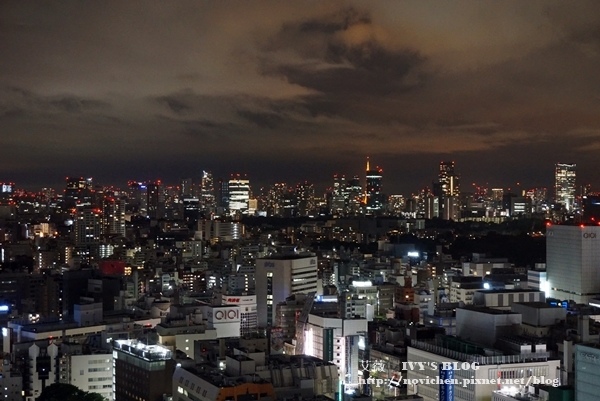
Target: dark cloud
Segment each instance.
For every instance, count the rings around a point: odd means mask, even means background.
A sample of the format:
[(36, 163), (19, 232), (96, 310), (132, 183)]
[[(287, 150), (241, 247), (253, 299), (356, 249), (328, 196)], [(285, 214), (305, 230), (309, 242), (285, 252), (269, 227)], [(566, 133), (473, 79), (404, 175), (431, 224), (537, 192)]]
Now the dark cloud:
[(262, 128), (274, 129), (278, 127), (283, 121), (283, 117), (277, 114), (273, 113), (255, 112), (247, 110), (238, 110), (238, 115)]
[(169, 96), (162, 97), (158, 98), (159, 102), (163, 103), (173, 112), (177, 114), (183, 114), (187, 111), (190, 110), (190, 106), (185, 103), (179, 99), (175, 97)]

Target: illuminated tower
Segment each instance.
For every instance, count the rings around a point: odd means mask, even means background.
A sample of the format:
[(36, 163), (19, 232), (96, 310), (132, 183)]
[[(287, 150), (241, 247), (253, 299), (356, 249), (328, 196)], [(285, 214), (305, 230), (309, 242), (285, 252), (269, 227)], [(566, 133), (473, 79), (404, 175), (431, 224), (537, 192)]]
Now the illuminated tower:
[(382, 169), (378, 167), (371, 169), (369, 160), (367, 157), (366, 172), (366, 184), (365, 201), (367, 214), (379, 214), (383, 208), (383, 195), (381, 191), (382, 189)]
[(441, 187), (442, 196), (446, 197), (455, 196), (459, 196), (459, 178), (455, 171), (455, 166), (454, 162), (447, 162), (441, 161), (439, 167), (439, 172), (438, 181)]
[(214, 185), (213, 177), (211, 172), (203, 171), (201, 183), (200, 194), (200, 204), (202, 210), (212, 210), (216, 207), (216, 203)]
[(459, 178), (455, 171), (455, 165), (453, 161), (449, 162), (441, 161), (439, 167), (438, 182), (434, 189), (437, 189), (435, 195), (440, 197), (439, 203), (442, 211), (441, 218), (448, 220), (454, 220), (460, 218), (460, 208), (459, 197), (460, 193), (459, 188)]
[(298, 203), (298, 212), (300, 216), (307, 216), (314, 211), (315, 207), (315, 202), (314, 200), (315, 196), (314, 185), (306, 181), (304, 183), (300, 183), (296, 186), (296, 190), (295, 192)]
[(99, 208), (85, 207), (79, 207), (76, 212), (76, 218), (74, 222), (72, 234), (75, 247), (75, 251), (81, 262), (88, 263), (95, 259), (99, 256), (100, 237), (102, 233), (103, 221), (102, 212)]
[(576, 164), (571, 164), (557, 163), (555, 167), (555, 202), (563, 206), (567, 212), (573, 211), (575, 202), (576, 182)]
[(250, 188), (249, 180), (245, 179), (241, 179), (239, 174), (232, 177), (228, 182), (228, 206), (230, 213), (247, 213), (249, 208)]

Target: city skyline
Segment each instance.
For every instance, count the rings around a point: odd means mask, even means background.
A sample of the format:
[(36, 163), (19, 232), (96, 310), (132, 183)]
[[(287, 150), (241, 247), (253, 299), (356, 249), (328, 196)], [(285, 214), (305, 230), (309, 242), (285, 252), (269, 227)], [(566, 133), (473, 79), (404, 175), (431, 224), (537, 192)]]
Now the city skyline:
[(314, 2), (310, 4), (267, 2), (202, 3), (182, 1), (163, 3), (31, 3), (11, 1), (0, 4), (0, 51), (7, 56), (0, 59), (0, 144), (4, 152), (0, 165), (0, 179), (30, 189), (61, 184), (64, 175), (92, 175), (98, 183), (119, 184), (129, 179), (175, 181), (188, 177), (199, 177), (204, 168), (225, 179), (232, 172), (243, 172), (260, 186), (283, 181), (294, 183), (309, 180), (321, 188), (330, 187), (333, 174), (362, 175), (365, 157), (383, 168), (383, 193), (408, 194), (434, 182), (440, 160), (455, 160), (464, 189), (474, 182), (492, 187), (513, 187), (518, 180), (530, 187), (553, 185), (553, 165), (560, 162), (578, 164), (578, 184), (590, 183), (595, 190), (600, 177), (594, 155), (600, 146), (600, 116), (597, 112), (600, 5), (596, 2), (563, 3), (558, 1), (510, 2)]

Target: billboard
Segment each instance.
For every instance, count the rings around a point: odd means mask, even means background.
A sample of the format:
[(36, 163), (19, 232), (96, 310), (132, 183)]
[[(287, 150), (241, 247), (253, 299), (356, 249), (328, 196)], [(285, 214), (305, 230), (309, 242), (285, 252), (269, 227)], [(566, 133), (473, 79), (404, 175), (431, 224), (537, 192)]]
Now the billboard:
[(240, 322), (240, 311), (239, 307), (235, 306), (226, 306), (224, 307), (213, 307), (208, 310), (207, 314), (208, 322), (214, 324), (231, 323)]
[(225, 305), (256, 305), (257, 301), (256, 300), (256, 295), (237, 296), (229, 295), (222, 295), (222, 304)]

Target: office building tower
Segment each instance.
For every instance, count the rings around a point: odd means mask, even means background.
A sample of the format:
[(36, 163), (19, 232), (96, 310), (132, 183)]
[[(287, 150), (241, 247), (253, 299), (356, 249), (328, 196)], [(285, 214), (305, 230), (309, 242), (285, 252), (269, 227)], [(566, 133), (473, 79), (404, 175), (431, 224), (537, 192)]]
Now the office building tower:
[(283, 201), (287, 191), (288, 191), (287, 183), (275, 183), (268, 191), (267, 195), (266, 206), (267, 216), (274, 216), (283, 217)]
[(369, 160), (367, 158), (366, 173), (366, 191), (365, 195), (366, 211), (367, 214), (379, 214), (383, 211), (384, 199), (382, 191), (382, 175), (383, 171), (380, 167), (371, 168)]
[(353, 178), (348, 180), (345, 195), (344, 195), (347, 200), (347, 215), (354, 216), (362, 214), (362, 195), (363, 191), (359, 176), (355, 175)]
[(165, 198), (162, 186), (160, 180), (155, 182), (146, 184), (146, 190), (147, 216), (151, 218), (156, 219), (164, 218), (165, 206)]
[(315, 196), (314, 185), (306, 181), (303, 183), (301, 183), (296, 186), (295, 194), (297, 199), (298, 207), (298, 214), (301, 216), (307, 216), (314, 212), (315, 208)]
[(77, 205), (91, 205), (92, 187), (93, 187), (92, 178), (85, 179), (82, 177), (66, 177), (66, 186), (63, 199), (65, 209), (73, 208)]
[(555, 201), (557, 205), (561, 205), (567, 212), (573, 211), (575, 207), (576, 181), (576, 164), (571, 164), (557, 163), (555, 167)]
[(99, 243), (102, 228), (102, 213), (100, 209), (96, 208), (79, 208), (77, 211), (76, 219), (74, 223), (74, 240), (75, 246), (82, 246)]
[(238, 213), (243, 214), (247, 213), (249, 207), (250, 191), (250, 187), (249, 180), (240, 178), (240, 174), (231, 178), (228, 182), (228, 208), (230, 213), (234, 214)]
[(441, 186), (441, 192), (443, 197), (459, 196), (459, 190), (459, 178), (455, 171), (455, 164), (453, 161), (449, 162), (442, 161), (439, 166), (439, 170), (438, 181)]
[(119, 236), (124, 237), (126, 233), (125, 228), (125, 198), (107, 197), (103, 201), (103, 212), (102, 216), (103, 222), (103, 234), (110, 236)]
[(195, 193), (193, 182), (194, 181), (190, 178), (186, 178), (181, 180), (181, 183), (179, 189), (179, 194), (180, 198), (193, 196)]
[(586, 303), (593, 298), (600, 297), (600, 255), (600, 226), (577, 226), (553, 225), (546, 228), (546, 257), (547, 277), (550, 289), (550, 297), (562, 300), (573, 300), (578, 303)]
[(147, 345), (141, 342), (133, 340), (116, 340), (113, 345), (114, 370), (113, 374), (114, 380), (114, 394), (115, 400), (124, 401), (162, 401), (164, 395), (170, 395), (172, 388), (172, 378), (175, 368), (175, 361), (172, 357), (172, 353), (169, 349), (159, 345)]
[(128, 181), (127, 206), (127, 211), (144, 216), (148, 215), (147, 214), (147, 187), (145, 183), (134, 181)]
[(72, 235), (75, 247), (75, 253), (83, 263), (88, 263), (98, 258), (99, 252), (100, 238), (103, 230), (103, 220), (102, 211), (98, 208), (87, 207), (83, 208), (77, 208), (75, 222), (74, 220)]
[(211, 211), (215, 209), (216, 205), (215, 191), (213, 177), (212, 173), (207, 171), (202, 171), (202, 177), (200, 187), (200, 192), (199, 196), (200, 200), (200, 206), (201, 210), (206, 211)]
[(291, 295), (301, 293), (307, 294), (311, 292), (321, 293), (322, 286), (318, 277), (317, 257), (312, 255), (292, 254), (277, 254), (269, 257), (256, 260), (256, 287), (258, 322), (259, 327), (273, 326), (275, 319), (275, 306), (279, 303), (283, 302)]
[(460, 211), (461, 207), (460, 202), (459, 178), (455, 171), (455, 164), (452, 160), (451, 162), (441, 161), (439, 167), (438, 181), (434, 187), (434, 194), (439, 197), (440, 212), (439, 216), (446, 220), (457, 220), (460, 216)]
[(330, 212), (334, 215), (344, 215), (346, 211), (346, 190), (347, 186), (345, 176), (336, 174), (333, 178), (333, 187), (331, 192), (330, 203)]

